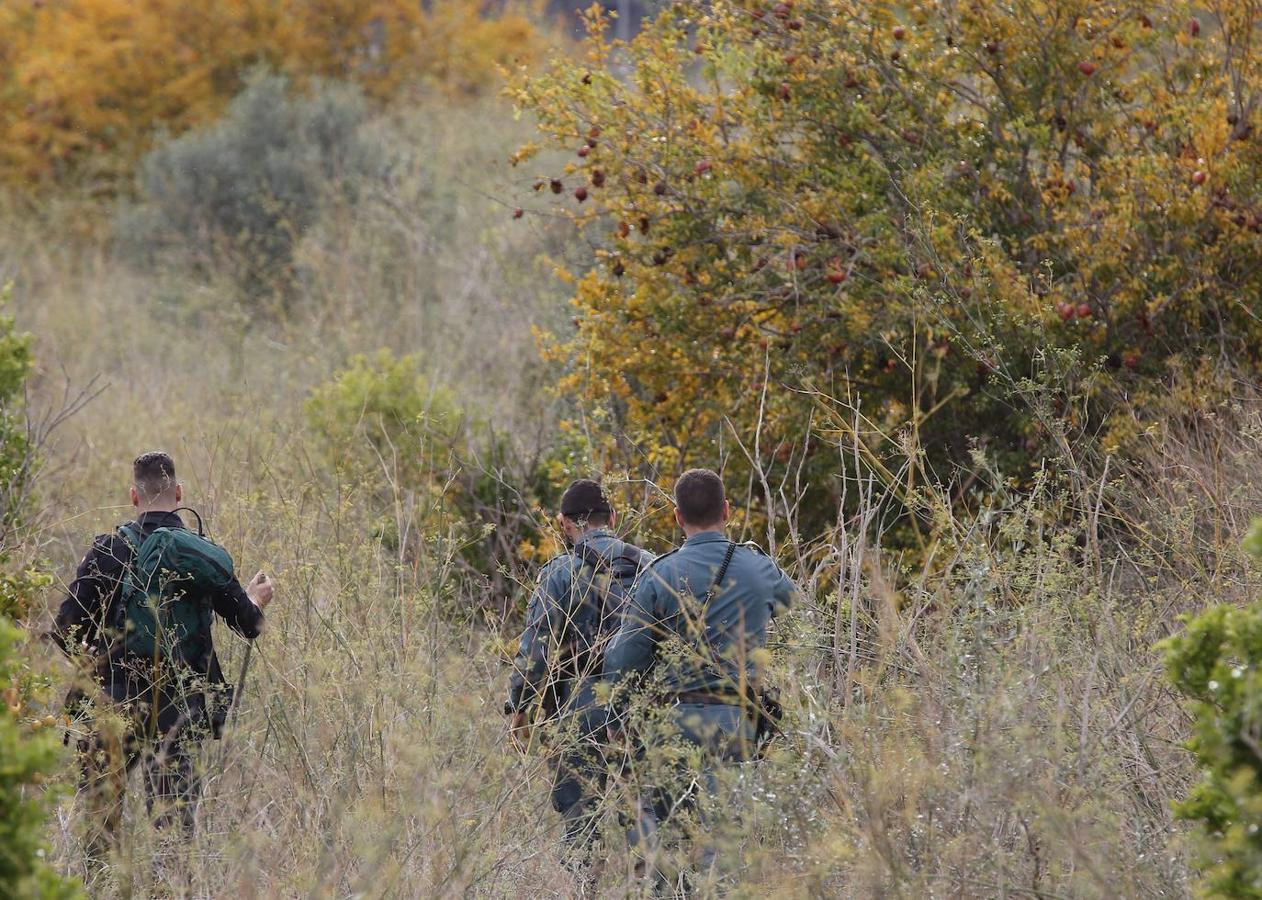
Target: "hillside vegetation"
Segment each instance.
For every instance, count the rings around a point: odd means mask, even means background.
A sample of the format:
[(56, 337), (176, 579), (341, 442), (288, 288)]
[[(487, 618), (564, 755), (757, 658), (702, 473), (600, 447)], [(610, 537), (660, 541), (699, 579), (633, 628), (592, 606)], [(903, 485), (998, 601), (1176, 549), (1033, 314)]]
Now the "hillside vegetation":
[[(735, 534), (761, 542), (803, 587), (804, 601), (775, 631), (771, 670), (787, 711), (785, 738), (726, 787), (711, 824), (742, 865), (728, 887), (746, 897), (1188, 897), (1201, 885), (1249, 896), (1258, 793), (1235, 734), (1251, 734), (1248, 698), (1207, 687), (1249, 657), (1259, 574), (1241, 543), (1262, 503), (1259, 314), (1259, 19), (1254, 3), (865, 3), (830, 0), (670, 5), (625, 45), (594, 10), (587, 42), (572, 48), (513, 6), (484, 20), (472, 4), (349, 4), (219, 3), (224, 22), (184, 22), (164, 5), (52, 0), (1, 13), (30, 40), (0, 44), (0, 129), (29, 136), (6, 142), (0, 269), (16, 331), (0, 364), (5, 511), (1, 614), (19, 623), (0, 733), (29, 763), (0, 789), (23, 799), (24, 841), (45, 803), (44, 868), (17, 873), (30, 896), (78, 878), (92, 896), (580, 896), (581, 884), (560, 864), (544, 756), (512, 753), (500, 713), (511, 653), (538, 565), (557, 549), (553, 506), (569, 479), (599, 473), (621, 505), (626, 533), (657, 552), (677, 542), (666, 499), (674, 477), (690, 464), (721, 468), (737, 509)], [(147, 824), (140, 790), (131, 792), (122, 853), (104, 870), (84, 866), (72, 759), (51, 764), (61, 693), (77, 677), (40, 635), (90, 537), (124, 520), (129, 460), (156, 445), (175, 455), (190, 500), (244, 572), (266, 569), (278, 586), (225, 740), (202, 748), (206, 790), (197, 837), (185, 844)], [(78, 52), (108, 19), (123, 44), (159, 33), (186, 79)], [(617, 898), (642, 890), (616, 837), (596, 891)], [(216, 637), (230, 679), (241, 674), (245, 644), (225, 630)], [(605, 806), (610, 835), (636, 784), (619, 781)], [(1219, 608), (1180, 645), (1180, 616)]]

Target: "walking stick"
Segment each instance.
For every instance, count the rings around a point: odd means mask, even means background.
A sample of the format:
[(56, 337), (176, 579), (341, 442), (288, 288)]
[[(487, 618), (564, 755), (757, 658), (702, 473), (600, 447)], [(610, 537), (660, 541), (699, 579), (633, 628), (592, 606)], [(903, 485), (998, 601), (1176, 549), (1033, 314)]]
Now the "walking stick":
[[(228, 709), (225, 715), (224, 732), (228, 731), (230, 726), (235, 724), (236, 712), (239, 705), (241, 696), (244, 692), (245, 682), (251, 660), (254, 643), (258, 636), (247, 643), (247, 647)], [(265, 583), (267, 579), (262, 571), (258, 575), (263, 576)]]
[(221, 748), (218, 753), (217, 763), (214, 770), (222, 774), (225, 768), (228, 758), (230, 740), (229, 735), (236, 720), (236, 713), (245, 684), (244, 680), (246, 676), (252, 655), (253, 641), (247, 643), (247, 648), (238, 675), (220, 733)]
[(249, 641), (238, 676), (230, 705), (225, 717), (225, 733), (229, 730), (231, 725), (235, 724), (236, 712), (240, 702), (240, 698), (244, 691), (246, 677), (251, 660), (254, 641)]

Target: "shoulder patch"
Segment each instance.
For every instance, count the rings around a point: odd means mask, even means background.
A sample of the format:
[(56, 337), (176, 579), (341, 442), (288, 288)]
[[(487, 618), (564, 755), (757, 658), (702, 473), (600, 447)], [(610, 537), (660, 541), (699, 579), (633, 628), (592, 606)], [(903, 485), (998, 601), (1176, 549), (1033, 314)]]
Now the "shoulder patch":
[(740, 545), (746, 548), (753, 551), (758, 554), (765, 557), (768, 555), (764, 549), (754, 541), (748, 541)]

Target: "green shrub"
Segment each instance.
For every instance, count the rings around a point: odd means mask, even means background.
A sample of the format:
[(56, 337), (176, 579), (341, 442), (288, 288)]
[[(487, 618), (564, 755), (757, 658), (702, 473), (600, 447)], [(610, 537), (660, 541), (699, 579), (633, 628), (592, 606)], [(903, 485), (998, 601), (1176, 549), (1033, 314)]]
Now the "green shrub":
[(4, 616), (0, 614), (0, 684), (5, 690), (4, 704), (0, 709), (0, 896), (8, 898), (46, 898), (79, 896), (76, 884), (57, 875), (44, 861), (44, 842), (43, 829), (48, 797), (40, 786), (59, 765), (59, 744), (53, 731), (44, 731), (41, 719), (34, 730), (31, 722), (23, 722), (19, 717), (23, 709), (18, 686), (22, 667), (16, 652), (20, 631)]
[[(1194, 725), (1188, 745), (1202, 768), (1202, 779), (1175, 808), (1181, 818), (1202, 823), (1201, 837), (1206, 863), (1204, 886), (1210, 896), (1262, 897), (1262, 602), (1241, 608), (1221, 603), (1188, 620), (1185, 631), (1163, 643), (1166, 665), (1171, 681), (1189, 700)], [(1262, 558), (1262, 520), (1256, 521), (1245, 546), (1258, 558)]]
[[(22, 633), (13, 622), (25, 617), (52, 579), (36, 570), (9, 572), (14, 530), (26, 516), (37, 454), (28, 432), (23, 412), (27, 382), (32, 368), (31, 335), (17, 332), (15, 317), (0, 315), (0, 567), (0, 692), (4, 692), (0, 710), (0, 898), (69, 897), (79, 893), (75, 883), (61, 878), (44, 861), (44, 820), (48, 798), (40, 786), (59, 765), (59, 744), (51, 732), (43, 732), (47, 718), (30, 714), (32, 700), (44, 701), (48, 686), (46, 679), (33, 675), (16, 649)], [(8, 301), (9, 287), (0, 288), (0, 303)]]
[(308, 424), (316, 434), (326, 466), (347, 486), (371, 485), (356, 497), (365, 502), (377, 534), (390, 549), (399, 550), (405, 532), (459, 542), (459, 559), (479, 578), (488, 578), (495, 596), (509, 595), (509, 584), (524, 562), (552, 552), (546, 519), (558, 498), (558, 484), (589, 471), (585, 443), (573, 434), (549, 441), (545, 451), (526, 454), (479, 413), (462, 407), (448, 389), (433, 385), (421, 374), (416, 356), (396, 357), (384, 349), (374, 357), (356, 356), (327, 382), (314, 388), (306, 406)]
[[(8, 537), (26, 505), (28, 490), (32, 476), (32, 452), (21, 410), (25, 397), (25, 385), (32, 366), (31, 337), (16, 330), (14, 317), (0, 315), (0, 553), (7, 549)], [(7, 302), (10, 288), (0, 289), (0, 303)]]
[[(369, 517), (373, 531), (391, 551), (407, 553), (417, 548), (404, 546), (408, 533), (420, 540), (416, 525), (430, 533), (445, 520), (443, 512), (456, 507), (455, 487), (449, 478), (462, 437), (462, 412), (446, 390), (432, 386), (420, 371), (416, 356), (397, 357), (383, 349), (373, 358), (356, 356), (327, 382), (314, 388), (306, 406), (308, 423), (318, 436), (324, 461)], [(455, 539), (466, 539), (468, 530), (457, 526)]]
[(358, 88), (329, 82), (317, 84), (307, 96), (291, 97), (284, 77), (258, 72), (217, 123), (191, 132), (158, 147), (143, 158), (138, 172), (139, 204), (121, 214), (115, 228), (123, 248), (136, 260), (178, 259), (204, 275), (225, 267), (245, 292), (253, 297), (282, 294), (293, 274), (293, 249), (330, 199), (352, 199), (356, 176), (381, 169), (379, 153), (360, 133), (369, 113)]
[(416, 356), (397, 357), (383, 349), (373, 358), (356, 356), (328, 382), (314, 389), (307, 404), (308, 421), (322, 439), (334, 466), (358, 474), (387, 468), (388, 474), (405, 486), (415, 487), (447, 462), (459, 439), (462, 411), (448, 391), (430, 385), (420, 371)]

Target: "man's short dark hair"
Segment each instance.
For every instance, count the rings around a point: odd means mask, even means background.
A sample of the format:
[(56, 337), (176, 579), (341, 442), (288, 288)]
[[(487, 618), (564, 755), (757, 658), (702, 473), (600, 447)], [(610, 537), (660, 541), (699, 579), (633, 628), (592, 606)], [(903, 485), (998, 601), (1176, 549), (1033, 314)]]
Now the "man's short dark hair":
[(724, 487), (721, 478), (710, 469), (692, 469), (682, 474), (675, 484), (674, 493), (676, 506), (684, 522), (690, 526), (698, 527), (719, 524), (722, 519), (726, 500)]
[(172, 457), (164, 451), (156, 450), (143, 453), (133, 461), (133, 478), (135, 486), (145, 500), (152, 500), (162, 496), (173, 490), (177, 483), (174, 463)]
[(612, 515), (612, 506), (599, 483), (589, 479), (580, 479), (573, 482), (562, 495), (560, 510), (562, 515), (575, 522), (584, 522), (591, 525), (608, 525)]

